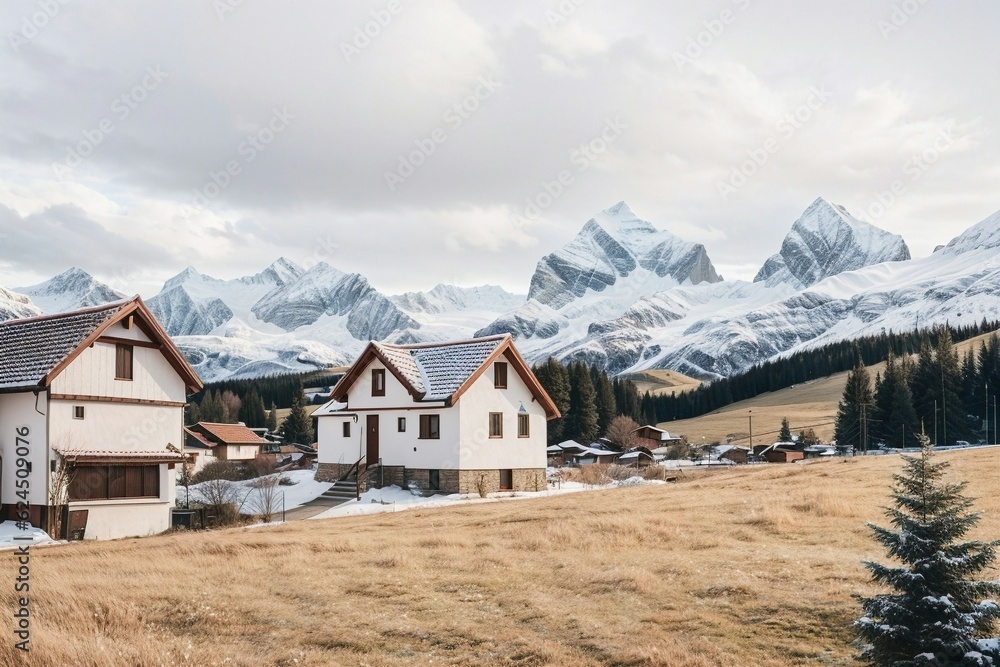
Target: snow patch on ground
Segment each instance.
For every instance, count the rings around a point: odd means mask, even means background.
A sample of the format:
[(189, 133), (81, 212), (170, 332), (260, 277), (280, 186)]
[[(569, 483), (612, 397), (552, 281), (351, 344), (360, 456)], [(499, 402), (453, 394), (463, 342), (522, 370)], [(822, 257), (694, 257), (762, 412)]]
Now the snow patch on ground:
[[(267, 476), (277, 478), (288, 478), (293, 485), (280, 485), (276, 487), (278, 502), (280, 508), (281, 494), (284, 494), (284, 509), (289, 510), (299, 507), (315, 499), (334, 485), (328, 483), (318, 482), (314, 480), (315, 470), (295, 470)], [(252, 504), (254, 493), (254, 484), (258, 480), (245, 480), (231, 483), (237, 487), (237, 504), (243, 503), (246, 498), (243, 509), (247, 510)], [(190, 503), (205, 503), (206, 499), (202, 490), (205, 483), (190, 486)], [(185, 507), (185, 487), (178, 485), (176, 507)]]
[[(52, 541), (46, 532), (37, 527), (32, 527), (27, 531), (19, 529), (14, 521), (5, 521), (0, 524), (0, 549), (12, 548), (18, 546), (28, 546), (46, 543)], [(28, 536), (32, 538), (30, 542), (26, 540), (15, 540), (15, 538), (21, 538)]]

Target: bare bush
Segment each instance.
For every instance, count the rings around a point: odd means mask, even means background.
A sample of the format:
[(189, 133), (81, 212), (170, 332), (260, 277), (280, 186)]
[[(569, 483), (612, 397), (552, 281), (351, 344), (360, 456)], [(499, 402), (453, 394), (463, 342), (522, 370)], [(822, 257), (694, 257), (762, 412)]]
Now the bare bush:
[(279, 479), (274, 476), (257, 478), (249, 485), (253, 488), (249, 503), (249, 509), (265, 523), (270, 523), (280, 507), (280, 493), (277, 489), (279, 484)]
[(668, 481), (676, 478), (677, 472), (660, 465), (651, 465), (641, 470), (639, 474), (646, 480)]
[(622, 481), (638, 475), (639, 471), (632, 467), (623, 466), (615, 464), (611, 464), (606, 470), (606, 474), (612, 481)]
[(238, 481), (243, 480), (243, 474), (238, 465), (231, 461), (212, 461), (194, 475), (193, 480), (194, 484), (201, 484), (205, 482), (217, 480)]
[(226, 525), (234, 523), (238, 519), (239, 513), (237, 506), (239, 499), (239, 487), (234, 481), (223, 479), (211, 479), (200, 484), (199, 491), (205, 499), (204, 504), (205, 508), (214, 515), (216, 525)]
[(485, 474), (481, 474), (476, 482), (476, 488), (478, 493), (481, 498), (486, 498), (489, 493), (489, 486)]
[(613, 482), (612, 478), (607, 474), (607, 470), (610, 466), (607, 464), (590, 464), (580, 466), (579, 481), (588, 486), (603, 486)]
[(605, 437), (615, 445), (622, 451), (627, 451), (635, 445), (636, 439), (635, 432), (640, 426), (635, 420), (627, 416), (619, 415), (613, 419), (608, 426)]
[(273, 475), (276, 471), (276, 466), (273, 458), (263, 455), (258, 455), (252, 460), (246, 463), (244, 469), (244, 477), (247, 479), (255, 479), (265, 477), (269, 475)]

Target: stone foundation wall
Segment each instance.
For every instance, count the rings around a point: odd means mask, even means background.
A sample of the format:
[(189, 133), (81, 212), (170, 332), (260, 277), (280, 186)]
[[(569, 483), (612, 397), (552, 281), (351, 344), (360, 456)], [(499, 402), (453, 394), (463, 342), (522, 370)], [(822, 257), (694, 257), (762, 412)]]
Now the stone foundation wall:
[(353, 464), (327, 463), (319, 463), (315, 478), (317, 482), (333, 483), (342, 478), (353, 466)]
[(407, 468), (405, 477), (406, 487), (407, 489), (411, 483), (427, 493), (443, 493), (452, 494), (460, 492), (459, 475), (459, 471), (442, 469), (438, 471), (439, 477), (439, 489), (431, 489), (429, 481), (430, 474), (430, 470), (426, 469), (411, 469)]
[[(482, 481), (486, 494), (500, 492), (500, 470), (463, 470), (458, 472), (459, 478), (459, 493), (466, 494), (479, 494), (480, 479)], [(513, 469), (512, 474), (512, 492), (527, 492), (542, 491), (547, 490), (546, 469)]]

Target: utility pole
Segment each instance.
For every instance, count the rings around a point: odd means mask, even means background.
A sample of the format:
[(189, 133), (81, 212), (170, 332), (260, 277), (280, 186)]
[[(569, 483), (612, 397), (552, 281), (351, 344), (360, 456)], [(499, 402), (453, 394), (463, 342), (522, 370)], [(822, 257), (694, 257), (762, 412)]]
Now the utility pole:
[[(989, 443), (989, 419), (990, 405), (988, 388), (989, 388), (988, 381), (985, 386), (986, 406), (985, 420), (986, 426), (986, 434), (985, 438), (987, 443)], [(994, 422), (994, 428), (996, 428), (996, 424)]]
[(994, 411), (994, 444), (996, 444), (997, 436), (996, 432), (997, 426), (997, 399), (995, 395), (994, 397), (993, 403)]
[(943, 443), (946, 447), (948, 445), (947, 426), (947, 402), (945, 392), (945, 387), (943, 365), (943, 359), (938, 359), (939, 366), (941, 371), (941, 381), (942, 393), (941, 397), (942, 403), (942, 421)]
[(749, 418), (749, 434), (750, 446), (749, 444), (750, 449), (748, 455), (748, 457), (753, 455), (753, 445), (752, 422), (752, 410), (748, 410)]
[(861, 446), (860, 448), (865, 456), (867, 455), (868, 447), (867, 424), (867, 405), (863, 404), (861, 406), (860, 442)]
[(934, 422), (935, 434), (934, 441), (935, 447), (938, 446), (938, 413), (939, 409), (937, 399), (934, 403), (935, 408), (934, 417)]

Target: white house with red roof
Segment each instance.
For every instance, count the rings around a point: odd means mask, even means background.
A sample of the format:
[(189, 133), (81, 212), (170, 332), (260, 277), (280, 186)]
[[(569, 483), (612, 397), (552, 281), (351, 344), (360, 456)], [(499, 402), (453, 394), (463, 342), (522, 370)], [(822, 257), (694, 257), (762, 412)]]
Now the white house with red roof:
[(202, 389), (201, 381), (139, 297), (63, 314), (0, 322), (0, 519), (15, 519), (24, 511), (34, 525), (51, 530), (59, 499), (58, 471), (64, 464), (69, 473), (64, 495), (68, 497), (69, 527), (82, 529), (85, 539), (107, 539), (155, 534), (168, 529), (175, 498), (173, 469), (182, 461), (184, 410), (188, 395)]
[(547, 420), (559, 417), (559, 411), (514, 346), (509, 334), (455, 342), (402, 345), (371, 342), (333, 390), (332, 401), (313, 413), (318, 425), (318, 480), (331, 482), (359, 473), (365, 486), (416, 485), (425, 490), (452, 493), (474, 493), (482, 483), (489, 490), (533, 491), (546, 489), (546, 448)]

